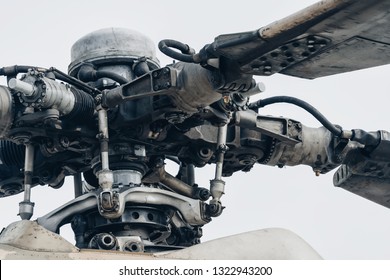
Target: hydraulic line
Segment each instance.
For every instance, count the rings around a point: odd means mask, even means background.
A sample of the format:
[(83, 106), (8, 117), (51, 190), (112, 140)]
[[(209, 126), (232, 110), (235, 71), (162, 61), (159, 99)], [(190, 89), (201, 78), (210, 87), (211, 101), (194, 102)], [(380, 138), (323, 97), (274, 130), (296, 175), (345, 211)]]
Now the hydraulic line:
[[(161, 52), (172, 58), (176, 59), (183, 62), (194, 63), (195, 63), (194, 57), (195, 51), (187, 45), (178, 41), (169, 39), (164, 39), (166, 40), (161, 40), (158, 45), (159, 48)], [(172, 49), (176, 49), (180, 51), (182, 52), (180, 53), (175, 51)]]
[(49, 71), (45, 68), (33, 66), (21, 65), (15, 65), (13, 66), (9, 66), (0, 68), (0, 76), (15, 76), (20, 73), (27, 73), (29, 69), (36, 69), (40, 72), (44, 72)]
[(300, 99), (294, 97), (286, 96), (277, 96), (273, 97), (267, 98), (249, 104), (249, 108), (256, 111), (260, 108), (273, 104), (278, 103), (286, 103), (293, 104), (297, 106), (302, 108), (311, 114), (326, 128), (333, 134), (338, 137), (342, 137), (343, 131), (342, 129), (336, 126), (332, 123), (314, 107), (308, 103)]
[(96, 77), (99, 78), (108, 78), (113, 80), (117, 82), (122, 85), (123, 84), (125, 84), (129, 82), (129, 80), (122, 76), (113, 72), (105, 70), (99, 70), (97, 71), (96, 72)]
[(94, 65), (89, 63), (86, 63), (82, 65), (77, 74), (77, 78), (81, 81), (86, 83), (87, 82), (92, 82), (96, 81), (101, 78), (107, 78), (111, 79), (120, 84), (125, 84), (129, 82), (129, 80), (119, 74), (116, 73), (108, 70), (96, 70)]

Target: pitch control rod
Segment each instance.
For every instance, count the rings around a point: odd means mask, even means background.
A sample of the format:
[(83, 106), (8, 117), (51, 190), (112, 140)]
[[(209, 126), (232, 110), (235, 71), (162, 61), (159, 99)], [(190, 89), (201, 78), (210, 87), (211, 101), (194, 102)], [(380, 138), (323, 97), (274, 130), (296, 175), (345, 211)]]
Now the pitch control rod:
[(35, 152), (33, 144), (27, 142), (25, 152), (24, 175), (24, 200), (19, 203), (19, 214), (22, 220), (30, 220), (33, 214), (34, 204), (31, 200), (31, 196), (32, 178), (34, 163), (34, 152)]
[(227, 123), (226, 123), (218, 128), (217, 149), (217, 159), (215, 173), (215, 178), (210, 181), (210, 191), (212, 196), (212, 200), (210, 202), (209, 206), (209, 210), (210, 216), (214, 217), (219, 216), (222, 212), (223, 208), (222, 204), (220, 200), (224, 193), (225, 183), (222, 179), (222, 175), (224, 156), (228, 148), (226, 144), (227, 132)]

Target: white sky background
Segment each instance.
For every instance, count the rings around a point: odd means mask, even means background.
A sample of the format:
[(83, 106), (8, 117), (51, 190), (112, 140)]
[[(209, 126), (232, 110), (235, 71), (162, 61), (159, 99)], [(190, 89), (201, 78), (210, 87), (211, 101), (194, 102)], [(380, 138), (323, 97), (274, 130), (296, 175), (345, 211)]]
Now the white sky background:
[[(254, 30), (299, 10), (315, 2), (311, 0), (290, 1), (286, 0), (258, 1), (241, 0), (237, 1), (129, 1), (1, 1), (0, 46), (0, 66), (18, 65), (54, 66), (66, 72), (70, 59), (70, 47), (77, 39), (90, 32), (104, 27), (124, 27), (134, 29), (148, 36), (157, 44), (159, 40), (169, 38), (181, 41), (198, 50), (221, 34)], [(333, 187), (332, 178), (334, 171), (316, 178), (309, 166), (281, 168), (257, 165), (250, 173), (236, 173), (232, 178), (227, 178), (226, 193), (221, 200), (226, 207), (223, 215), (204, 227), (203, 241), (246, 231), (272, 227), (280, 227), (289, 229), (301, 236), (326, 259), (390, 259), (390, 210), (346, 191)], [(267, 90), (261, 96), (289, 95), (301, 98), (312, 104), (333, 122), (347, 129), (360, 128), (367, 130), (390, 130), (388, 119), (388, 99), (390, 67), (385, 66), (311, 81), (279, 75), (256, 78), (265, 83)], [(33, 219), (43, 215), (72, 198), (73, 192), (71, 184), (67, 184), (59, 190), (38, 186), (32, 190), (32, 199), (36, 204)], [(306, 125), (316, 127), (321, 126), (311, 115), (291, 105), (272, 105), (260, 113), (293, 118)], [(22, 195), (0, 199), (0, 227), (4, 227), (17, 219), (18, 203), (23, 199)], [(208, 186), (213, 176), (213, 167), (208, 167), (206, 171), (197, 170), (199, 185)], [(158, 52), (162, 67), (172, 61)], [(65, 231), (67, 236), (72, 235)]]

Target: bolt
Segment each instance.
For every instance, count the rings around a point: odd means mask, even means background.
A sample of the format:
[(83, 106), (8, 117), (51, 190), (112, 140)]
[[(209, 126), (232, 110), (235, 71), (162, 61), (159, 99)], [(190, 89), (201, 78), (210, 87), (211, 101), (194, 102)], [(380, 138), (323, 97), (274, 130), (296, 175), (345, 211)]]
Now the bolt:
[(200, 188), (198, 191), (198, 198), (203, 201), (205, 201), (209, 199), (211, 195), (210, 191), (204, 188)]
[(225, 104), (229, 104), (230, 100), (230, 96), (223, 96), (223, 101)]

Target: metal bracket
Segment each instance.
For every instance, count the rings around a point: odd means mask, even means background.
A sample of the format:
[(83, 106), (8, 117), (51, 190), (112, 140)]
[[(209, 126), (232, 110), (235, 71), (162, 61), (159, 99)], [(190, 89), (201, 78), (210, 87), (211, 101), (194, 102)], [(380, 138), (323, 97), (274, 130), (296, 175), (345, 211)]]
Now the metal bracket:
[[(151, 205), (167, 206), (176, 208), (180, 213), (185, 221), (191, 225), (194, 226), (207, 224), (210, 220), (205, 213), (206, 211), (205, 203), (198, 200), (186, 197), (166, 190), (144, 187), (133, 187), (131, 188), (126, 188), (117, 193), (119, 202), (119, 208), (117, 213), (123, 213), (126, 202), (129, 203)], [(53, 232), (58, 232), (60, 227), (65, 224), (70, 223), (72, 219), (75, 215), (90, 211), (98, 211), (98, 203), (100, 192), (96, 191), (84, 194), (72, 200), (49, 213), (37, 219), (38, 223), (47, 229)]]
[(123, 213), (123, 211), (120, 211), (121, 207), (120, 206), (120, 201), (118, 192), (114, 190), (105, 190), (100, 193), (98, 197), (98, 206), (100, 214), (106, 218), (116, 218), (120, 217)]
[(174, 68), (168, 67), (158, 69), (154, 70), (124, 85), (108, 91), (104, 92), (102, 102), (103, 107), (112, 108), (122, 103), (132, 100), (146, 97), (150, 96), (161, 95), (169, 94), (174, 92), (176, 87), (177, 82), (177, 72)]
[(285, 144), (293, 146), (301, 142), (302, 142), (302, 125), (298, 122), (290, 119), (264, 116), (261, 116), (251, 110), (245, 111), (239, 111), (235, 112), (234, 117), (235, 124), (241, 127), (252, 129), (279, 140)]

